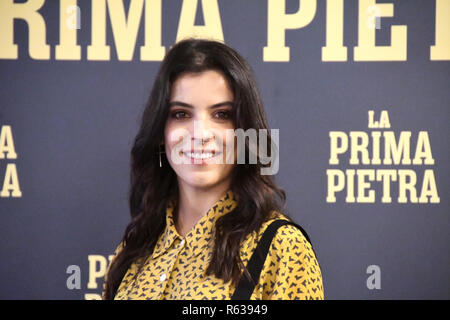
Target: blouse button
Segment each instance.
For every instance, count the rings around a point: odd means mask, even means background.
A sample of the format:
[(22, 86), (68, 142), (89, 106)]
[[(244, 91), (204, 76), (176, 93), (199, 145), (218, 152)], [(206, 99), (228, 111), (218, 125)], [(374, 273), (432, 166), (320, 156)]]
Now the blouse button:
[(182, 247), (184, 245), (185, 241), (184, 239), (180, 242), (179, 246)]
[(161, 282), (165, 281), (167, 277), (165, 273), (163, 273), (162, 275), (161, 273), (160, 280)]

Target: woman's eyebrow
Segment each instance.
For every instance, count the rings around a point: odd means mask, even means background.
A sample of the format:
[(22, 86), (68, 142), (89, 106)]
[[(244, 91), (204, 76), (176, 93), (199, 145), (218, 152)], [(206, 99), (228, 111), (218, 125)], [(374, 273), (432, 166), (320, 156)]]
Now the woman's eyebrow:
[[(212, 105), (208, 107), (212, 109), (224, 106), (229, 106), (233, 107), (234, 106), (234, 102), (230, 101), (225, 101), (223, 102), (217, 103), (213, 105)], [(189, 108), (194, 108), (193, 106), (187, 103), (179, 101), (173, 101), (169, 102), (169, 107), (176, 106), (181, 106)]]

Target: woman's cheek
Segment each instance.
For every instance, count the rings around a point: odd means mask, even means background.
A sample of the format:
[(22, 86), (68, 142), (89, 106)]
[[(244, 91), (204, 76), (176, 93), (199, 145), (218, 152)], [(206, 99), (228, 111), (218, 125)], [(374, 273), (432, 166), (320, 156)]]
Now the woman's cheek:
[(223, 138), (224, 143), (223, 148), (225, 150), (224, 153), (225, 158), (224, 161), (225, 164), (234, 164), (236, 163), (237, 147), (237, 137), (236, 137), (233, 129), (228, 129), (225, 134)]
[(182, 164), (183, 160), (181, 153), (187, 146), (182, 142), (186, 141), (189, 135), (189, 131), (183, 128), (175, 128), (168, 130), (166, 137), (166, 156), (170, 157), (170, 161), (174, 164)]

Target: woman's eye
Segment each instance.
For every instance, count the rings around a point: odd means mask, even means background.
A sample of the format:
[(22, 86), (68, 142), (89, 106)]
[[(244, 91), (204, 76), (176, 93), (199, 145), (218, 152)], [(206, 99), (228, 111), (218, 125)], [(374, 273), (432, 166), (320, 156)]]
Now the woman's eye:
[(232, 118), (231, 117), (231, 112), (227, 111), (219, 111), (215, 114), (215, 118), (216, 117), (220, 119), (224, 119), (224, 120)]
[(182, 111), (176, 111), (171, 114), (171, 117), (177, 119), (182, 119), (188, 116), (188, 114), (186, 112)]

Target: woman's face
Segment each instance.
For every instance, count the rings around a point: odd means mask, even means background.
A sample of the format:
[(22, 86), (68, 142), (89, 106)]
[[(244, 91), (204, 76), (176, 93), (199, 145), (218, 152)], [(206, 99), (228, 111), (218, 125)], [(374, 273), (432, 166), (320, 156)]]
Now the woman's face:
[[(236, 152), (234, 135), (233, 108), (233, 94), (226, 79), (219, 71), (210, 70), (199, 73), (183, 73), (172, 84), (169, 104), (170, 110), (165, 126), (165, 150), (168, 161), (178, 177), (178, 183), (197, 188), (208, 188), (223, 183), (230, 183), (231, 174), (236, 162)], [(227, 150), (232, 145), (234, 152)]]

